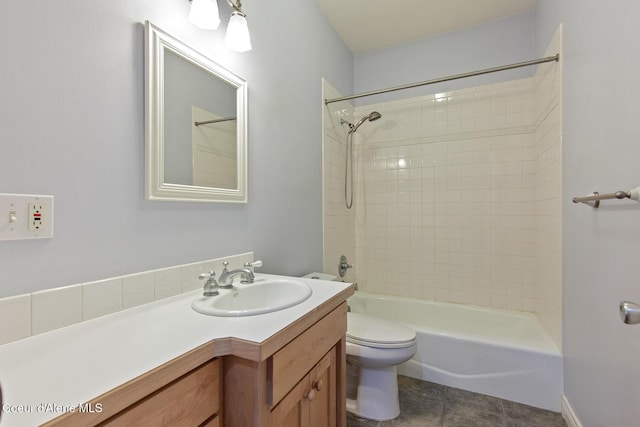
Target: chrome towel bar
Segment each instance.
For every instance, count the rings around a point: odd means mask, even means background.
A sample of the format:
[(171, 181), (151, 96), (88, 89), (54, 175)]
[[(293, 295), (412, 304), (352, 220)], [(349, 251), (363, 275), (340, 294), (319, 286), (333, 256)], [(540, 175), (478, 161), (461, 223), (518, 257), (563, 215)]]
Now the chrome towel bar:
[(577, 203), (596, 202), (593, 206), (594, 208), (598, 208), (601, 200), (614, 199), (623, 199), (627, 198), (635, 200), (640, 202), (640, 187), (627, 191), (619, 191), (612, 193), (601, 194), (597, 192), (593, 192), (593, 194), (588, 196), (579, 197), (575, 197), (572, 199), (573, 203)]

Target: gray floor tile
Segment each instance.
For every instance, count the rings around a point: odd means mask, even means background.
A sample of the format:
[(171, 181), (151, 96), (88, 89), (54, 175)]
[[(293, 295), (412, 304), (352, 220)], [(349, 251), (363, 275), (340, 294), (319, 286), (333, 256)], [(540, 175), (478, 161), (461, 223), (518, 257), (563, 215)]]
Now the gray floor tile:
[(445, 386), (404, 376), (398, 376), (398, 385), (401, 402), (404, 395), (418, 395), (433, 400), (444, 401)]
[(425, 398), (419, 395), (411, 395), (407, 394), (401, 398), (400, 405), (401, 412), (399, 417), (393, 420), (382, 422), (379, 427), (412, 427), (416, 426), (423, 427), (438, 427), (442, 426), (442, 417), (444, 402)]
[(510, 401), (503, 401), (506, 424), (507, 427), (566, 427), (567, 425), (560, 413), (553, 412)]
[(347, 411), (347, 427), (378, 427), (380, 423), (379, 421), (374, 421), (361, 418)]
[(381, 422), (362, 419), (351, 414), (347, 414), (347, 427), (566, 427), (566, 423), (560, 414), (480, 394), (406, 377), (398, 376), (401, 415), (394, 420)]
[(444, 427), (503, 427), (504, 420), (500, 417), (493, 417), (477, 416), (469, 418), (461, 417), (454, 414), (450, 414), (445, 417), (444, 423), (441, 425)]
[(445, 392), (444, 423), (445, 426), (496, 426), (504, 424), (504, 413), (502, 403), (500, 399), (467, 391), (459, 389), (447, 387)]

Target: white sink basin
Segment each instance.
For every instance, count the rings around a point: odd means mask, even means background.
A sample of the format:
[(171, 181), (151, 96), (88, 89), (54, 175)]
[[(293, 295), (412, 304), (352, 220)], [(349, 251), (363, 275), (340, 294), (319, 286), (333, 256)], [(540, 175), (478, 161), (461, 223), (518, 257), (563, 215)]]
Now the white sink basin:
[(254, 284), (241, 285), (229, 291), (220, 290), (220, 295), (211, 297), (198, 297), (192, 302), (192, 307), (195, 311), (206, 315), (230, 317), (248, 316), (278, 311), (298, 304), (309, 298), (312, 293), (311, 287), (301, 280), (287, 279), (276, 279), (256, 280)]

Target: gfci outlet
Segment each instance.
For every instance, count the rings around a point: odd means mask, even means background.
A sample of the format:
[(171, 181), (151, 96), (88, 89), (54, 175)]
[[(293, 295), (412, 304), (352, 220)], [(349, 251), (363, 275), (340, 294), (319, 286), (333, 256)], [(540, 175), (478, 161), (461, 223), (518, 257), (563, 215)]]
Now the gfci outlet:
[(28, 230), (36, 232), (34, 231), (45, 230), (46, 226), (47, 215), (45, 213), (46, 209), (44, 203), (30, 203), (28, 206)]
[(53, 196), (49, 195), (33, 195), (0, 193), (0, 240), (15, 240), (30, 239), (53, 238)]

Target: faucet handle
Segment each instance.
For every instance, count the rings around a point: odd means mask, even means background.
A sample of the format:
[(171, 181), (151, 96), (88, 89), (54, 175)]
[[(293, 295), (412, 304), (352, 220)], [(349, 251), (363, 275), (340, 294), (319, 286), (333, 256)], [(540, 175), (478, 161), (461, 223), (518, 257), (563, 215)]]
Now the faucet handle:
[(204, 286), (203, 292), (203, 296), (208, 297), (215, 296), (219, 294), (218, 289), (218, 284), (215, 278), (215, 273), (212, 269), (212, 271), (205, 273), (200, 274), (199, 277), (200, 280), (207, 280)]
[(244, 265), (244, 267), (250, 268), (251, 267), (255, 268), (262, 267), (263, 263), (262, 260), (255, 260), (257, 261), (250, 262), (246, 262)]
[(215, 271), (211, 270), (213, 271), (211, 271), (207, 273), (203, 273), (199, 275), (199, 280), (212, 279), (216, 278), (215, 277)]
[(225, 260), (226, 261), (223, 261), (224, 270), (227, 270), (227, 268), (229, 264), (229, 262)]

